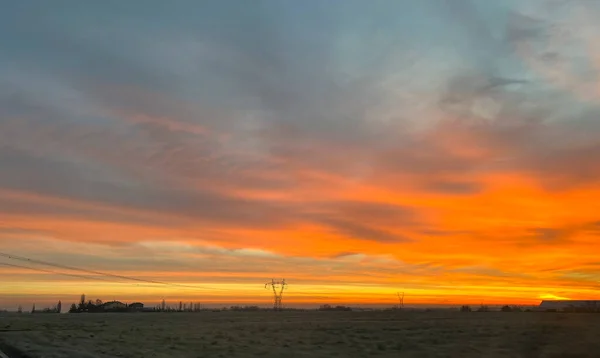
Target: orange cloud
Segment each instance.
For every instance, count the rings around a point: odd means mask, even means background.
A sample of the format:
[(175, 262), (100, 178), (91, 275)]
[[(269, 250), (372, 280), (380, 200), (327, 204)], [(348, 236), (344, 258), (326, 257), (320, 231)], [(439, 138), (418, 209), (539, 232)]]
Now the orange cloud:
[[(261, 283), (272, 277), (285, 277), (290, 283), (288, 302), (395, 303), (394, 293), (402, 289), (412, 303), (535, 303), (542, 297), (593, 298), (598, 292), (594, 279), (599, 273), (597, 238), (600, 233), (597, 142), (584, 132), (597, 134), (596, 127), (572, 128), (534, 117), (540, 113), (521, 111), (511, 97), (497, 96), (504, 105), (497, 119), (481, 122), (460, 104), (450, 113), (439, 113), (441, 120), (417, 132), (376, 130), (377, 136), (355, 122), (358, 130), (341, 125), (319, 131), (308, 125), (265, 122), (250, 130), (238, 130), (236, 117), (223, 124), (192, 120), (204, 110), (190, 105), (182, 115), (174, 110), (177, 100), (151, 97), (155, 111), (135, 111), (121, 103), (101, 113), (117, 116), (115, 127), (96, 124), (73, 124), (67, 131), (51, 123), (43, 123), (34, 131), (35, 120), (0, 123), (7, 149), (0, 154), (0, 180), (0, 241), (5, 251), (117, 274), (202, 286), (195, 292), (171, 286), (137, 286), (127, 282), (93, 282), (52, 273), (0, 265), (1, 294), (50, 297), (60, 290), (70, 299), (82, 292), (100, 297), (108, 292), (127, 298), (141, 297), (158, 301), (161, 296), (217, 302), (268, 302), (270, 298)], [(124, 95), (147, 104), (147, 98), (125, 91)], [(209, 110), (208, 114), (227, 119), (228, 113)], [(586, 140), (570, 141), (561, 137), (581, 137)]]

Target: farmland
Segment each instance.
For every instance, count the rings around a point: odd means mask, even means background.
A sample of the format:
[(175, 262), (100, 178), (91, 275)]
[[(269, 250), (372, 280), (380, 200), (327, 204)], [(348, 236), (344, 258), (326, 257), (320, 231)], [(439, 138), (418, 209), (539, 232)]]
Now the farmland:
[(0, 316), (0, 347), (10, 358), (105, 357), (285, 357), (530, 357), (548, 358), (569, 357), (597, 357), (600, 350), (600, 314), (572, 314), (529, 312), (460, 312), (450, 311), (416, 312), (383, 311), (373, 312), (318, 312), (314, 311), (258, 312), (207, 312), (197, 313), (67, 314), (10, 315)]

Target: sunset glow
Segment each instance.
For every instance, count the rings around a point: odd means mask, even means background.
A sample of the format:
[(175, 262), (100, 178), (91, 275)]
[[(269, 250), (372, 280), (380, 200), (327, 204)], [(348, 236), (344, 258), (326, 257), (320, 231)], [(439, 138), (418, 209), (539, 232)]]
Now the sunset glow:
[(0, 13), (0, 88), (0, 252), (58, 264), (169, 284), (135, 282), (0, 257), (0, 309), (33, 302), (76, 301), (82, 292), (93, 298), (156, 302), (162, 299), (211, 304), (249, 303), (269, 306), (272, 297), (263, 285), (272, 278), (285, 278), (290, 287), (284, 294), (285, 305), (317, 304), (395, 305), (398, 291), (406, 293), (405, 304), (536, 304), (543, 299), (600, 299), (600, 53), (594, 41), (600, 33), (600, 5), (574, 0), (566, 7), (555, 1), (424, 0), (338, 3), (261, 1), (255, 2), (185, 1), (186, 6), (149, 4), (143, 8), (128, 2), (95, 2), (87, 7), (62, 7), (50, 0), (33, 13), (18, 1)]

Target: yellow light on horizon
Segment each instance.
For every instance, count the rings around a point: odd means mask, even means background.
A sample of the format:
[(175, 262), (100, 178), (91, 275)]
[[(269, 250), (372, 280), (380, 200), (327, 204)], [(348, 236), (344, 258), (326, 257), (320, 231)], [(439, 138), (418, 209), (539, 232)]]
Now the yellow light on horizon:
[(570, 298), (559, 296), (552, 294), (548, 294), (542, 294), (538, 297), (541, 299), (550, 300), (570, 300)]

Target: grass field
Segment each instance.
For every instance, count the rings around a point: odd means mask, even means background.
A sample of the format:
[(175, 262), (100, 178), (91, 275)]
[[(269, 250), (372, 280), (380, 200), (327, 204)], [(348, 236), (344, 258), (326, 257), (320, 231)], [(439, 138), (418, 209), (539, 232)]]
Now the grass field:
[(260, 357), (472, 357), (538, 357), (542, 358), (577, 357), (600, 357), (600, 314), (589, 314), (472, 312), (466, 313), (445, 311), (435, 312), (235, 312), (104, 314), (52, 314), (0, 316), (0, 341), (4, 350), (11, 358), (90, 357)]

